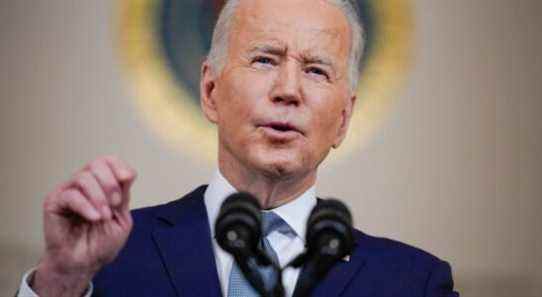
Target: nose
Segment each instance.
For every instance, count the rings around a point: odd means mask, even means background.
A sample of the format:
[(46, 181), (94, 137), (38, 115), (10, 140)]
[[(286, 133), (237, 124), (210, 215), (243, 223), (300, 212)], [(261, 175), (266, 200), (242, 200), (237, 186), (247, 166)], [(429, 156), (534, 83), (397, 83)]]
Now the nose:
[(298, 106), (301, 101), (301, 90), (300, 79), (299, 75), (300, 75), (297, 65), (294, 61), (290, 61), (285, 63), (280, 66), (279, 71), (275, 79), (271, 93), (271, 98), (272, 102), (278, 104), (291, 105)]

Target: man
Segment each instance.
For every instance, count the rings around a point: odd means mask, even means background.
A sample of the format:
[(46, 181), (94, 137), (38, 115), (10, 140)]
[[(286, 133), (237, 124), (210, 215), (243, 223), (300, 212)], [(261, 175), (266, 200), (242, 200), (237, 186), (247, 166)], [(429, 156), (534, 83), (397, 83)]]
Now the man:
[[(47, 196), (44, 205), (45, 252), (36, 269), (25, 276), (19, 293), (25, 296), (84, 296), (251, 296), (236, 279), (238, 271), (231, 257), (218, 247), (214, 238), (213, 225), (221, 203), (228, 194), (237, 191), (247, 191), (257, 196), (262, 206), (280, 217), (291, 231), (288, 236), (272, 231), (268, 238), (281, 266), (303, 249), (305, 222), (311, 209), (317, 202), (314, 189), (318, 167), (332, 148), (337, 148), (345, 137), (354, 107), (359, 65), (363, 46), (362, 29), (350, 1), (326, 0), (231, 0), (224, 8), (215, 29), (211, 52), (201, 71), (201, 106), (206, 118), (217, 125), (219, 141), (218, 172), (208, 187), (201, 187), (179, 200), (164, 205), (133, 211), (133, 217), (129, 210), (130, 187), (136, 175), (134, 170), (117, 158), (103, 157), (91, 162), (72, 178)], [(349, 260), (337, 264), (314, 292), (315, 296), (455, 296), (449, 265), (424, 252), (390, 240), (375, 238), (355, 231), (355, 248)], [(284, 277), (287, 296), (293, 295), (300, 270), (287, 270)]]

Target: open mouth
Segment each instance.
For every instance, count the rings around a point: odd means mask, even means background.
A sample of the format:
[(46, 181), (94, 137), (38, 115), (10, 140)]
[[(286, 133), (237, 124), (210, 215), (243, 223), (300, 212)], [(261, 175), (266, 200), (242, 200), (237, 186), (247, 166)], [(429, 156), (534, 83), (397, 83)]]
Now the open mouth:
[(293, 131), (297, 131), (294, 127), (288, 124), (278, 123), (272, 123), (266, 126), (270, 128), (281, 132)]
[(303, 135), (303, 132), (298, 128), (294, 125), (287, 122), (267, 122), (267, 123), (260, 125), (271, 137), (276, 137), (281, 138), (285, 137), (288, 138), (298, 136), (299, 134)]

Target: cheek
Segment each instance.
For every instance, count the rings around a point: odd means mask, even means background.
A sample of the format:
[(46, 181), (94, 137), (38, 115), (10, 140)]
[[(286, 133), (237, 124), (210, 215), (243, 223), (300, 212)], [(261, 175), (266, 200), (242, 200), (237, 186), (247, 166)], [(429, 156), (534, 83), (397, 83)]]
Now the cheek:
[(247, 123), (250, 124), (255, 116), (261, 108), (266, 97), (266, 93), (269, 86), (268, 80), (260, 75), (256, 75), (242, 68), (230, 71), (220, 88), (219, 96), (219, 121), (226, 127), (232, 127), (232, 129), (238, 129), (243, 125), (248, 127)]
[(343, 119), (343, 115), (344, 103), (340, 96), (342, 96), (334, 92), (321, 92), (318, 94), (313, 94), (309, 103), (309, 108), (313, 111), (311, 115), (312, 129), (316, 135), (315, 141), (319, 143), (319, 146), (323, 147), (332, 145), (339, 132)]
[(265, 104), (268, 97), (270, 86), (271, 85), (269, 77), (260, 74), (250, 73), (250, 71), (240, 72), (232, 84), (231, 92), (231, 96), (238, 106), (242, 107), (244, 109), (237, 112), (245, 112), (249, 114), (240, 114), (236, 116), (250, 116), (250, 114), (254, 115), (258, 114), (258, 110), (261, 110)]
[(341, 118), (344, 107), (343, 95), (329, 90), (319, 90), (319, 92), (307, 92), (307, 104), (310, 110), (312, 110), (312, 116), (315, 117), (319, 125), (323, 128), (334, 126), (339, 123)]

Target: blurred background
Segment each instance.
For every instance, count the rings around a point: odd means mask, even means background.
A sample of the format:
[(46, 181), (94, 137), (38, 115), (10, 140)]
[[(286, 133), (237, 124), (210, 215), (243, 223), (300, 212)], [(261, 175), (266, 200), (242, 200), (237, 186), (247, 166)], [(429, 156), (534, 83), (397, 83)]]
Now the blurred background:
[[(367, 233), (396, 239), (422, 248), (451, 263), (457, 288), (465, 297), (537, 297), (542, 291), (542, 152), (542, 36), (542, 2), (535, 0), (459, 0), (453, 1), (413, 0), (409, 6), (412, 11), (411, 58), (408, 69), (404, 69), (403, 87), (399, 89), (374, 133), (341, 157), (327, 163), (320, 172), (318, 190), (320, 196), (340, 197), (352, 207), (356, 226)], [(0, 227), (0, 296), (11, 296), (18, 287), (22, 274), (38, 262), (43, 245), (41, 205), (46, 194), (88, 161), (102, 154), (117, 154), (138, 170), (139, 178), (134, 187), (133, 208), (169, 201), (208, 181), (216, 168), (213, 162), (188, 152), (191, 139), (187, 138), (187, 151), (182, 150), (182, 143), (168, 144), (141, 110), (141, 91), (123, 61), (122, 25), (120, 4), (115, 1), (22, 0), (0, 2)]]

